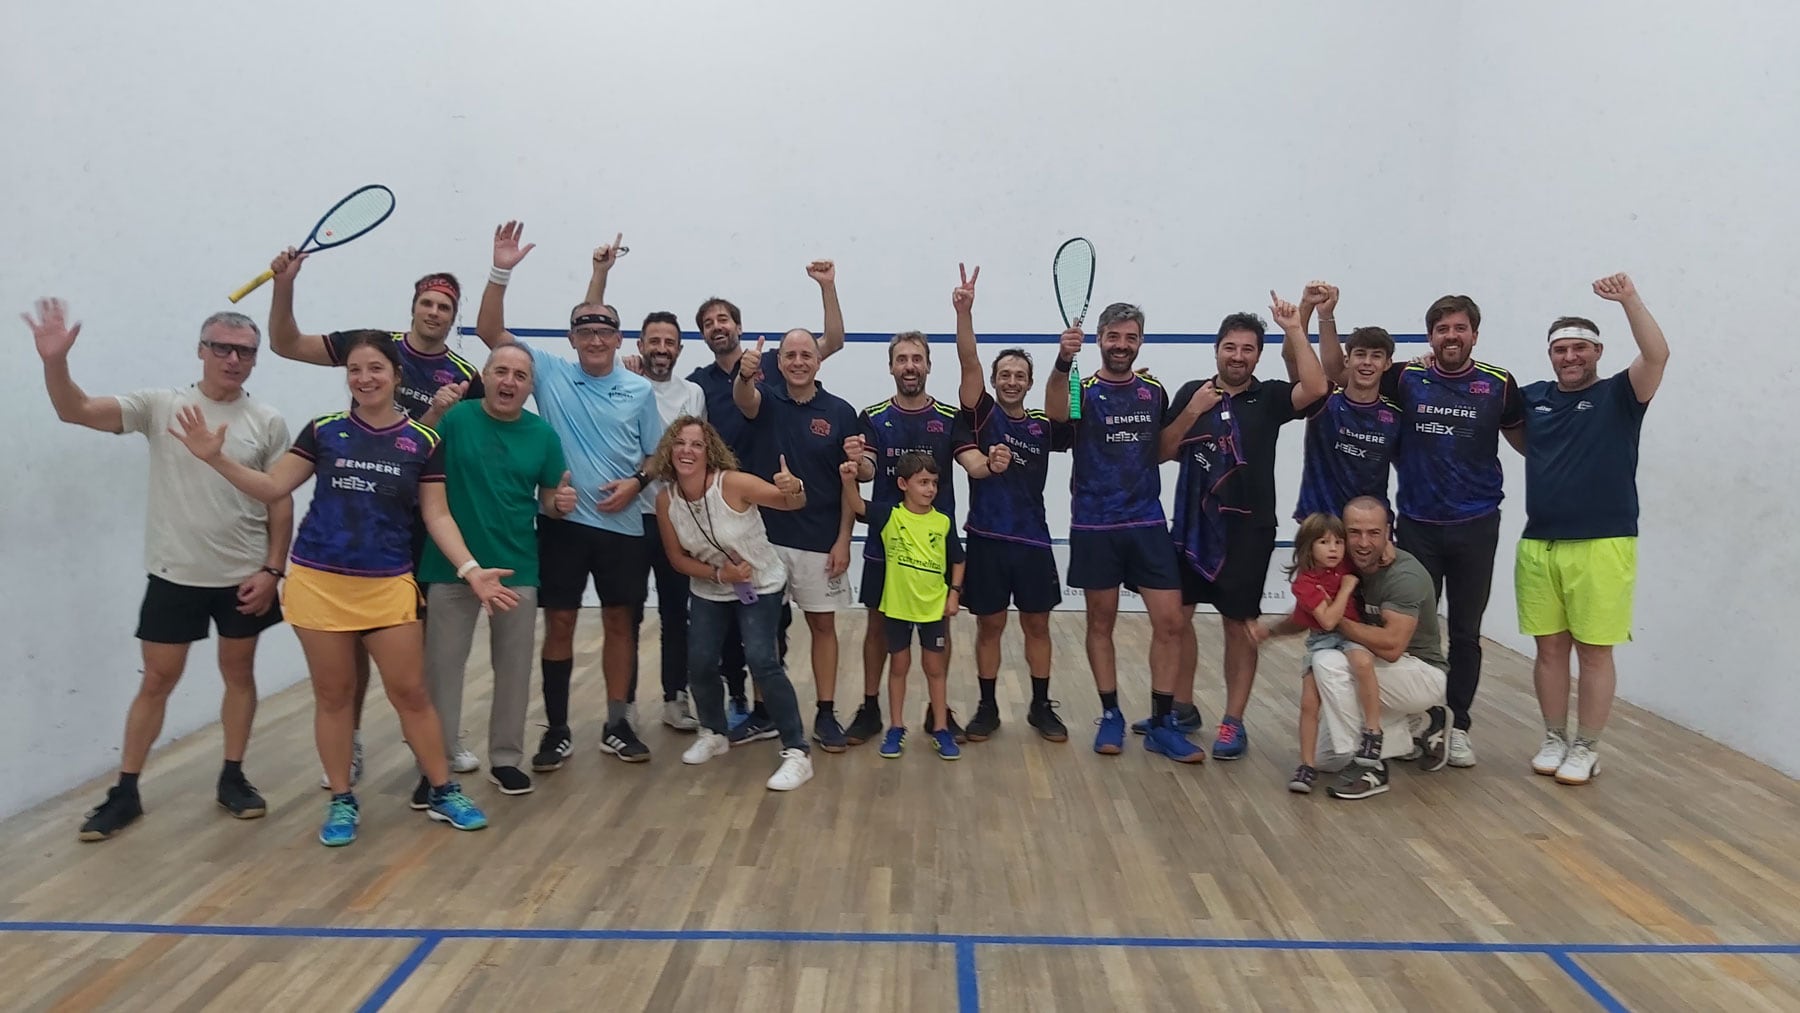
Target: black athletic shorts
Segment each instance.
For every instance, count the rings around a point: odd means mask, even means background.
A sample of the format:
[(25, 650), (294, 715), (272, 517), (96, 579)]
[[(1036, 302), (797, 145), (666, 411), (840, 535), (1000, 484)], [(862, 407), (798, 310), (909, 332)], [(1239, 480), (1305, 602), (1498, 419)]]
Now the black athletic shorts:
[(1103, 590), (1117, 588), (1172, 590), (1181, 587), (1177, 553), (1167, 528), (1162, 523), (1148, 526), (1099, 530), (1077, 529), (1071, 531), (1068, 582), (1072, 588)]
[(1021, 613), (1042, 613), (1052, 611), (1062, 600), (1062, 586), (1051, 547), (972, 535), (968, 538), (961, 604), (972, 614), (980, 616), (1005, 612), (1009, 605), (1015, 605)]
[(1226, 553), (1223, 565), (1216, 579), (1209, 582), (1191, 567), (1184, 556), (1180, 566), (1183, 605), (1206, 603), (1215, 607), (1224, 618), (1239, 620), (1253, 620), (1263, 615), (1261, 607), (1269, 565), (1276, 542), (1276, 529), (1272, 526), (1255, 526), (1247, 518), (1226, 519)]
[(918, 641), (923, 650), (934, 653), (941, 653), (947, 650), (948, 637), (947, 620), (941, 619), (924, 623), (918, 623), (887, 618), (884, 622), (884, 630), (889, 654), (895, 654), (908, 650), (912, 643), (914, 630), (918, 631)]
[(537, 529), (540, 573), (539, 608), (559, 610), (580, 608), (590, 575), (602, 606), (640, 606), (646, 602), (651, 560), (647, 539), (642, 535), (627, 535), (565, 520), (539, 516)]
[(185, 644), (208, 639), (210, 626), (216, 626), (220, 637), (231, 639), (253, 638), (283, 620), (279, 597), (262, 616), (244, 615), (238, 611), (237, 586), (215, 588), (180, 585), (150, 574), (141, 607), (136, 637), (146, 642), (162, 644)]

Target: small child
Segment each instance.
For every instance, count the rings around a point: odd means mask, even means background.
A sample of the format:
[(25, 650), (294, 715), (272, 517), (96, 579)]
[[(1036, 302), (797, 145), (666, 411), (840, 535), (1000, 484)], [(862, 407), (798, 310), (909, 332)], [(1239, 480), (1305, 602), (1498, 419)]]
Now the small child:
[(1308, 793), (1318, 773), (1314, 767), (1321, 702), (1313, 676), (1312, 659), (1316, 651), (1342, 650), (1350, 664), (1363, 714), (1363, 727), (1354, 763), (1371, 768), (1380, 764), (1383, 742), (1380, 720), (1379, 688), (1372, 653), (1335, 630), (1350, 609), (1358, 579), (1346, 560), (1346, 533), (1342, 521), (1336, 516), (1316, 512), (1303, 519), (1296, 534), (1293, 561), (1286, 569), (1296, 603), (1292, 621), (1307, 628), (1307, 666), (1304, 673), (1299, 734), (1301, 762), (1289, 784), (1290, 791)]
[[(932, 727), (927, 729), (942, 760), (957, 760), (961, 751), (947, 722), (947, 620), (958, 613), (965, 558), (949, 517), (933, 508), (940, 478), (937, 465), (929, 454), (910, 450), (899, 458), (896, 471), (902, 502), (866, 509), (869, 537), (880, 540), (885, 553), (885, 577), (880, 605), (890, 657), (889, 687), (890, 713), (896, 722), (903, 720), (912, 638), (916, 628), (922, 653), (921, 666), (926, 676)], [(856, 483), (855, 462), (846, 462), (840, 467), (845, 497), (859, 516), (866, 508)], [(882, 757), (897, 758), (903, 751), (906, 727), (898, 723), (888, 728), (879, 752)]]

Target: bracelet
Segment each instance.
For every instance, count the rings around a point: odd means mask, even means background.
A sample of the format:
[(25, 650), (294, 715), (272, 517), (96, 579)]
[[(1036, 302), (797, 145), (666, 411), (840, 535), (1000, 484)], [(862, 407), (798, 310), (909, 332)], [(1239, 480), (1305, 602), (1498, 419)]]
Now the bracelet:
[(259, 572), (268, 574), (280, 579), (285, 577), (284, 572), (274, 567), (268, 566), (263, 566)]
[(722, 568), (716, 565), (714, 568), (713, 579), (713, 583), (723, 583), (722, 578)]
[(1059, 356), (1054, 365), (1053, 371), (1058, 374), (1066, 374), (1070, 372), (1073, 366), (1074, 358), (1064, 358)]
[(460, 580), (465, 578), (468, 573), (479, 568), (479, 564), (476, 560), (472, 558), (460, 566), (456, 572), (456, 577)]
[(1333, 316), (1321, 315), (1317, 318), (1319, 322), (1325, 323), (1327, 322), (1334, 323), (1335, 319)]
[(959, 595), (962, 593), (962, 589), (961, 585), (949, 585), (949, 591), (956, 593)]
[(511, 270), (494, 267), (490, 270), (489, 283), (503, 287), (508, 286), (510, 279)]

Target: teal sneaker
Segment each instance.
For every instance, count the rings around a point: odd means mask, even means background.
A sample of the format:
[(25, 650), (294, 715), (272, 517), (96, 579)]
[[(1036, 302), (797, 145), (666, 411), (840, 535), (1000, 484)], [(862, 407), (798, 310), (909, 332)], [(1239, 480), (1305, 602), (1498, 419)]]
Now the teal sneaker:
[(470, 831), (485, 828), (488, 824), (486, 816), (461, 789), (458, 783), (450, 782), (441, 788), (432, 788), (427, 814), (431, 819), (446, 822), (460, 830)]
[(327, 816), (319, 835), (320, 843), (329, 847), (346, 846), (355, 840), (360, 816), (358, 804), (353, 794), (333, 795), (329, 804)]

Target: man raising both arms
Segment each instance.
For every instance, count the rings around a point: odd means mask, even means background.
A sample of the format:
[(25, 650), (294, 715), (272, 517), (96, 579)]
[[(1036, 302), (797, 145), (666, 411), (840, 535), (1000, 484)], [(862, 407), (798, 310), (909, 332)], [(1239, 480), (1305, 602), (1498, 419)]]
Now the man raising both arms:
[[(439, 272), (424, 276), (415, 283), (408, 331), (392, 333), (402, 362), (396, 390), (396, 404), (407, 416), (433, 428), (448, 409), (465, 397), (479, 398), (485, 394), (477, 367), (448, 347), (447, 341), (455, 323), (461, 294), (459, 281), (449, 273)], [(287, 359), (325, 366), (344, 366), (346, 344), (354, 331), (338, 331), (327, 334), (305, 334), (297, 323), (294, 310), (294, 285), (307, 256), (289, 247), (274, 258), (270, 267), (274, 275), (268, 332), (273, 352)], [(359, 780), (364, 764), (360, 725), (369, 683), (369, 657), (360, 639), (356, 645), (355, 731), (353, 741), (352, 787)], [(475, 755), (454, 738), (450, 742), (454, 772), (467, 773), (480, 766)], [(427, 537), (423, 520), (415, 517), (413, 555), (415, 570), (422, 557)], [(321, 787), (329, 787), (328, 778), (321, 776)]]
[(141, 432), (150, 448), (145, 547), (148, 580), (137, 632), (143, 659), (143, 679), (128, 712), (118, 781), (101, 805), (89, 813), (78, 835), (82, 841), (107, 840), (143, 815), (137, 780), (161, 730), (168, 698), (182, 676), (191, 643), (206, 639), (210, 625), (219, 631), (218, 667), (225, 684), (220, 716), (224, 734), (224, 763), (217, 785), (217, 802), (238, 818), (262, 817), (267, 805), (241, 771), (257, 703), (253, 660), (259, 633), (283, 619), (275, 593), (286, 564), (293, 528), (293, 501), (285, 496), (267, 506), (241, 493), (189, 453), (169, 431), (180, 408), (202, 406), (210, 418), (231, 424), (225, 454), (251, 467), (265, 468), (285, 455), (289, 431), (280, 413), (243, 390), (257, 358), (259, 331), (249, 317), (229, 312), (214, 314), (202, 324), (197, 352), (203, 368), (199, 382), (186, 388), (147, 389), (116, 397), (86, 395), (71, 377), (67, 359), (81, 325), (67, 326), (62, 301), (39, 301), (37, 319), (25, 316), (43, 363), (46, 387), (59, 420), (108, 433)]
[[(1532, 769), (1566, 784), (1586, 784), (1599, 770), (1597, 747), (1615, 693), (1614, 645), (1630, 639), (1639, 510), (1636, 482), (1639, 432), (1647, 406), (1660, 384), (1670, 354), (1666, 339), (1626, 275), (1618, 274), (1593, 282), (1594, 294), (1622, 305), (1639, 353), (1625, 370), (1601, 380), (1597, 367), (1603, 348), (1596, 323), (1581, 317), (1561, 317), (1550, 325), (1548, 352), (1557, 379), (1529, 384), (1522, 391), (1526, 412), (1526, 525), (1516, 551), (1515, 581), (1520, 631), (1536, 638), (1534, 683), (1547, 734)], [(1579, 659), (1578, 730), (1571, 740), (1567, 731), (1571, 649)]]
[[(601, 602), (604, 632), (602, 667), (609, 702), (600, 749), (627, 762), (647, 762), (651, 755), (626, 718), (634, 649), (634, 625), (647, 593), (651, 557), (640, 512), (631, 507), (650, 483), (643, 469), (661, 437), (662, 423), (651, 384), (616, 362), (621, 341), (618, 312), (611, 307), (583, 301), (571, 310), (568, 340), (578, 354), (575, 362), (537, 346), (526, 346), (533, 360), (535, 397), (541, 415), (561, 440), (578, 502), (566, 519), (539, 516), (540, 603), (546, 619), (541, 658), (547, 729), (531, 765), (538, 772), (556, 770), (573, 750), (568, 711), (576, 620), (590, 576)], [(504, 299), (511, 272), (533, 248), (520, 245), (522, 225), (515, 221), (496, 228), (492, 270), (477, 317), (477, 333), (490, 348), (512, 340), (504, 325)], [(605, 248), (596, 257), (615, 258), (615, 249)]]
[[(1346, 502), (1358, 496), (1370, 496), (1387, 505), (1390, 463), (1397, 448), (1402, 424), (1400, 405), (1381, 396), (1381, 381), (1392, 364), (1395, 342), (1385, 329), (1370, 326), (1356, 328), (1342, 344), (1346, 361), (1342, 385), (1334, 385), (1331, 395), (1315, 405), (1306, 425), (1302, 481), (1293, 520), (1300, 521), (1315, 512), (1338, 516)], [(1315, 281), (1309, 284), (1301, 306), (1303, 316), (1313, 304), (1319, 307), (1320, 346), (1337, 347), (1338, 339), (1334, 313), (1339, 297), (1338, 287)]]
[[(1122, 753), (1126, 723), (1118, 702), (1116, 653), (1113, 637), (1121, 585), (1131, 584), (1143, 598), (1153, 627), (1148, 659), (1152, 686), (1152, 720), (1146, 746), (1179, 762), (1200, 763), (1205, 754), (1184, 736), (1173, 713), (1183, 633), (1181, 579), (1160, 496), (1159, 443), (1167, 408), (1167, 392), (1153, 376), (1132, 372), (1143, 341), (1144, 315), (1137, 306), (1114, 302), (1101, 313), (1098, 327), (1102, 369), (1081, 381), (1081, 411), (1073, 451), (1069, 585), (1083, 589), (1086, 597), (1086, 651), (1103, 710), (1093, 748), (1100, 754)], [(1058, 424), (1070, 420), (1069, 371), (1085, 339), (1079, 320), (1062, 334), (1058, 359), (1045, 388), (1047, 416)], [(1191, 699), (1191, 677), (1183, 692)]]
[(971, 478), (963, 606), (977, 617), (976, 666), (982, 700), (967, 729), (970, 740), (981, 741), (1001, 724), (995, 697), (1001, 643), (1009, 604), (1017, 606), (1032, 690), (1027, 722), (1049, 741), (1066, 742), (1067, 730), (1048, 695), (1053, 656), (1048, 620), (1062, 593), (1048, 527), (1044, 496), (1050, 452), (1067, 451), (1075, 441), (1074, 425), (1053, 422), (1043, 410), (1025, 408), (1024, 400), (1033, 386), (1033, 363), (1024, 348), (1004, 349), (996, 355), (991, 368), (992, 394), (982, 373), (972, 315), (978, 266), (952, 294), (957, 321), (956, 340), (961, 371), (960, 402), (975, 445), (957, 454)]

